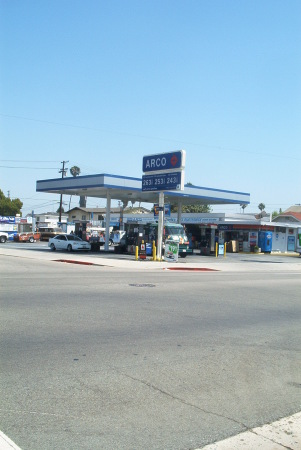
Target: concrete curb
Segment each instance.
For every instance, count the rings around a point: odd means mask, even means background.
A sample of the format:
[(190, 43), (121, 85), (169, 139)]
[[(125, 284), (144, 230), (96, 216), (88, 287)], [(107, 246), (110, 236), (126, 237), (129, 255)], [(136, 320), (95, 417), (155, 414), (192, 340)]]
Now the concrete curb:
[[(156, 271), (175, 268), (186, 270), (190, 267), (192, 271), (206, 270), (228, 272), (240, 272), (246, 270), (246, 265), (241, 265), (239, 261), (234, 260), (230, 258), (200, 257), (188, 263), (185, 259), (177, 262), (142, 260), (135, 261), (134, 256), (129, 255), (125, 258), (121, 258), (113, 254), (111, 255), (81, 252), (74, 252), (70, 254), (66, 252), (53, 252), (49, 251), (33, 250), (29, 252), (22, 249), (6, 248), (3, 246), (0, 250), (0, 255), (42, 261), (61, 264), (68, 262), (75, 264), (80, 264), (90, 266), (100, 266), (100, 268), (141, 271), (152, 269)], [(288, 265), (281, 265), (281, 271), (300, 271), (301, 267), (301, 258), (294, 258), (294, 262)], [(262, 265), (252, 263), (247, 265), (247, 270), (254, 272), (262, 271)], [(266, 271), (275, 271), (275, 265), (272, 257), (270, 262), (266, 261), (265, 268)]]
[(14, 442), (9, 439), (5, 434), (0, 431), (0, 450), (21, 450)]
[(241, 433), (235, 436), (213, 444), (210, 444), (198, 450), (252, 450), (256, 449), (267, 450), (283, 450), (284, 448), (292, 450), (301, 450), (301, 412), (296, 414), (279, 420), (270, 424), (265, 425), (261, 427), (254, 428), (246, 432)]

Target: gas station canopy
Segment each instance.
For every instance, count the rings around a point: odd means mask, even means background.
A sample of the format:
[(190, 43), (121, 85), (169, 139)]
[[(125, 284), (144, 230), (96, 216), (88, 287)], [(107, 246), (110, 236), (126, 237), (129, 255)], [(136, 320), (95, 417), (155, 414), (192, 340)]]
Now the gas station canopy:
[[(129, 202), (154, 203), (158, 202), (159, 193), (155, 191), (142, 192), (142, 180), (139, 178), (128, 177), (109, 174), (97, 174), (93, 175), (61, 178), (42, 180), (36, 181), (36, 191), (66, 195), (74, 195), (119, 200), (126, 204)], [(186, 205), (189, 204), (206, 204), (210, 205), (225, 204), (250, 204), (250, 194), (246, 193), (188, 185), (185, 186), (183, 191), (164, 191), (164, 200), (166, 203)]]

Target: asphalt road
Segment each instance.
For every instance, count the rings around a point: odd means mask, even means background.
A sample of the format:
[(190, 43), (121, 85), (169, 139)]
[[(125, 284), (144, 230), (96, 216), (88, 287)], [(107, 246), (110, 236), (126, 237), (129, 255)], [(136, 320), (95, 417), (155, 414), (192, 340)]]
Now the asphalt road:
[[(291, 263), (290, 258), (282, 258), (273, 271), (265, 269), (265, 260), (254, 257), (241, 269), (245, 255), (239, 255), (237, 272), (178, 272), (151, 270), (136, 272), (101, 266), (82, 266), (0, 255), (1, 281), (1, 430), (24, 450), (141, 449), (195, 449), (245, 430), (292, 414), (301, 410), (301, 380), (300, 347), (301, 338), (300, 271), (282, 269)], [(254, 264), (260, 265), (260, 271), (248, 270)], [(25, 247), (27, 255), (31, 247)]]

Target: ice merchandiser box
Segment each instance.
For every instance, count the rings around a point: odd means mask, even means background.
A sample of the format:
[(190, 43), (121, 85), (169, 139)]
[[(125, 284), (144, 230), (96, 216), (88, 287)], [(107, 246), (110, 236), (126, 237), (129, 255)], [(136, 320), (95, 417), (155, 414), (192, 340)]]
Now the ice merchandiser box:
[(259, 231), (258, 236), (258, 247), (262, 249), (260, 250), (263, 252), (271, 252), (272, 250), (272, 232), (266, 231)]

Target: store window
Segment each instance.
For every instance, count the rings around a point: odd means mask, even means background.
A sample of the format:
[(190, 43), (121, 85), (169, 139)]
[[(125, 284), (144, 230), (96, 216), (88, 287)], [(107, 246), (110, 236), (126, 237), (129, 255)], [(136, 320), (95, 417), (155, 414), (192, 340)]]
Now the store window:
[(243, 232), (243, 240), (244, 242), (248, 242), (249, 240), (249, 232)]
[(86, 215), (82, 215), (82, 219), (80, 220), (86, 220)]

